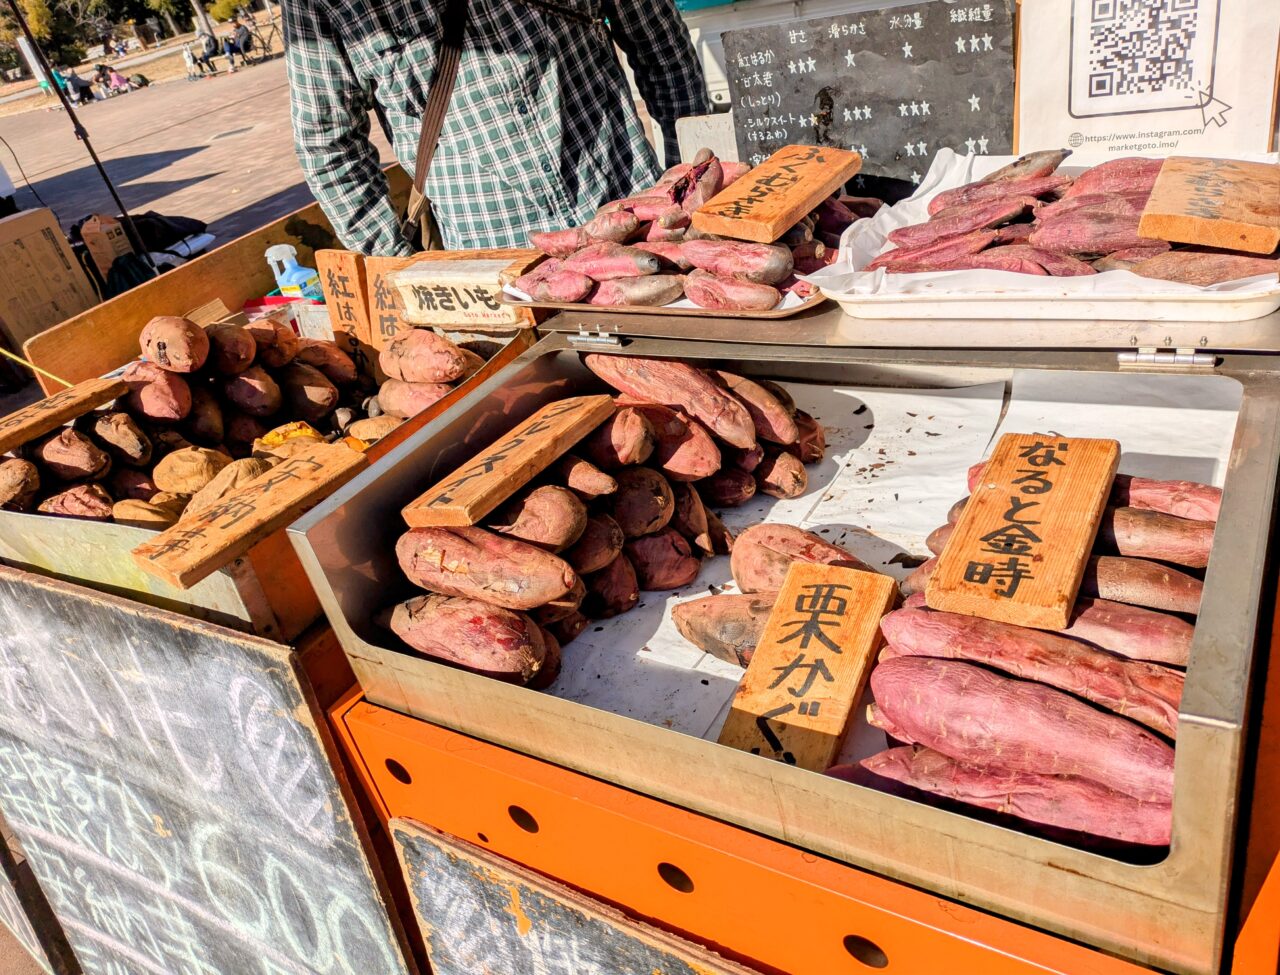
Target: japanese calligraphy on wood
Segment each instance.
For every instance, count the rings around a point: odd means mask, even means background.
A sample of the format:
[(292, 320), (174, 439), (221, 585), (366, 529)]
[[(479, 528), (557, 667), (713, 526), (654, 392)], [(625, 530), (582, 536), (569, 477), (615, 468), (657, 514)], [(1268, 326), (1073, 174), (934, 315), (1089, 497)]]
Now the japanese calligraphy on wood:
[(881, 641), (879, 621), (891, 608), (896, 592), (895, 580), (885, 575), (835, 566), (798, 562), (792, 564), (753, 656), (736, 693), (719, 738), (719, 743), (815, 771), (830, 768), (841, 746), (852, 713), (860, 699)]
[(1003, 154), (1012, 152), (1015, 85), (1012, 0), (959, 0), (953, 3), (929, 2), (844, 13), (812, 20), (788, 21), (724, 32), (722, 37), (740, 160), (756, 164), (783, 145), (803, 143), (857, 150), (864, 158), (862, 170), (851, 189), (855, 194), (870, 192), (879, 176), (919, 183), (939, 148), (948, 147), (960, 153)]
[(242, 555), (264, 537), (285, 526), (359, 472), (367, 462), (365, 455), (341, 443), (327, 444), (317, 443), (312, 450), (291, 456), (197, 515), (183, 519), (132, 551), (133, 559), (143, 570), (179, 588), (188, 588)]
[(454, 262), (422, 261), (394, 273), (391, 280), (401, 296), (405, 320), (416, 325), (447, 325), (458, 327), (481, 325), (502, 326), (519, 324), (522, 320), (518, 308), (501, 302), (502, 276), (510, 266), (511, 261), (495, 260), (486, 261), (475, 260)]
[(350, 354), (353, 347), (371, 345), (371, 339), (365, 261), (364, 256), (351, 251), (327, 249), (315, 252), (316, 266), (323, 291), (333, 333), (341, 348)]
[(127, 392), (127, 385), (117, 377), (90, 379), (38, 401), (30, 406), (0, 418), (0, 454), (6, 453), (79, 417)]
[(413, 527), (474, 525), (611, 415), (614, 408), (612, 398), (604, 394), (563, 399), (549, 404), (406, 506), (402, 513), (407, 524)]
[(1001, 437), (946, 546), (925, 591), (929, 608), (1038, 628), (1061, 629), (1066, 627), (1111, 489), (1119, 457), (1119, 444), (1114, 440), (1058, 437), (1050, 435), (1006, 434)]
[(1139, 230), (1141, 236), (1270, 255), (1280, 246), (1280, 164), (1203, 158), (1169, 157), (1164, 163), (1142, 215)]
[(435, 975), (753, 975), (746, 969), (706, 949), (629, 918), (609, 906), (474, 845), (408, 819), (396, 818), (389, 824)]
[(691, 215), (693, 227), (704, 233), (771, 244), (859, 171), (862, 159), (857, 153), (820, 146), (786, 146), (715, 196)]
[(86, 974), (296, 975), (405, 974), (405, 965), (385, 907), (294, 652), (285, 646), (61, 582), (0, 566), (0, 800), (0, 805)]

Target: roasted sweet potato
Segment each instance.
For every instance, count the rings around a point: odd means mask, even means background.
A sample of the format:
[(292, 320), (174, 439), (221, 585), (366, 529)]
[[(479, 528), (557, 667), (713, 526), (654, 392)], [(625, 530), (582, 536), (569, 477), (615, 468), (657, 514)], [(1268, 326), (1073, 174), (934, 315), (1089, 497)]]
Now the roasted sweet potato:
[(379, 363), (383, 371), (389, 378), (411, 383), (434, 384), (454, 382), (475, 371), (484, 362), (476, 354), (462, 348), (429, 328), (412, 328), (401, 332), (379, 355)]
[(489, 524), (494, 531), (528, 542), (548, 551), (558, 552), (574, 544), (586, 528), (587, 516), (585, 505), (569, 489), (553, 485), (543, 485), (513, 499), (491, 518)]
[(727, 507), (736, 507), (751, 499), (756, 494), (756, 483), (753, 475), (737, 468), (724, 468), (700, 482), (700, 490), (708, 503), (714, 506)]
[(1196, 568), (1207, 566), (1216, 523), (1182, 518), (1159, 512), (1128, 507), (1108, 507), (1099, 528), (1096, 545), (1097, 550), (1127, 556), (1154, 559)]
[(953, 525), (957, 523), (969, 501), (969, 497), (967, 496), (956, 503), (948, 510), (947, 517), (947, 523)]
[(530, 615), (539, 625), (546, 626), (565, 618), (578, 611), (586, 592), (585, 585), (580, 577), (574, 579), (574, 586), (561, 597), (530, 611)]
[(295, 357), (293, 361), (279, 370), (277, 376), (289, 415), (313, 423), (319, 423), (333, 411), (337, 404), (339, 396), (338, 390), (320, 370), (304, 363)]
[(584, 579), (587, 589), (581, 611), (590, 619), (602, 619), (612, 617), (628, 611), (636, 605), (639, 599), (639, 587), (634, 567), (625, 554), (619, 554), (608, 566)]
[(753, 381), (772, 396), (790, 416), (795, 417), (797, 410), (796, 404), (791, 394), (784, 386), (774, 381), (762, 378), (758, 378)]
[(427, 656), (508, 682), (525, 684), (539, 672), (546, 658), (546, 649), (540, 629), (527, 615), (499, 607), (477, 599), (428, 593), (397, 605), (390, 614), (389, 628), (407, 644)]
[(763, 461), (754, 472), (758, 492), (782, 499), (795, 498), (804, 494), (808, 488), (808, 479), (806, 469), (798, 457), (784, 451), (767, 453)]
[(586, 460), (571, 454), (565, 454), (552, 467), (554, 478), (563, 483), (581, 499), (587, 501), (613, 493), (617, 490), (617, 483), (614, 478)]
[(724, 466), (731, 467), (749, 474), (754, 474), (765, 458), (765, 451), (758, 443), (755, 447), (745, 450), (737, 448), (727, 448), (723, 453)]
[(613, 415), (598, 427), (582, 442), (581, 447), (591, 461), (603, 469), (612, 470), (631, 465), (644, 463), (652, 454), (656, 440), (653, 426), (641, 411), (632, 407), (623, 407), (616, 410)]
[(111, 472), (106, 482), (109, 492), (113, 497), (123, 499), (150, 500), (159, 490), (146, 472), (126, 467), (117, 467)]
[(760, 639), (776, 599), (776, 593), (714, 595), (678, 604), (672, 608), (672, 620), (682, 636), (706, 653), (742, 667), (747, 666)]
[(151, 420), (169, 422), (179, 421), (187, 415), (191, 408), (192, 401), (190, 388), (184, 379), (175, 373), (169, 372), (150, 362), (137, 361), (129, 364), (121, 376), (130, 389), (127, 399), (128, 406), (135, 414)]
[(1064, 160), (1071, 155), (1071, 149), (1058, 149), (1056, 150), (1041, 150), (1022, 155), (1012, 163), (1000, 168), (984, 177), (984, 182), (998, 182), (1040, 177), (1054, 173)]
[(40, 479), (38, 470), (34, 464), (27, 460), (12, 458), (0, 458), (0, 510), (25, 511), (29, 510), (40, 487)]
[(389, 379), (381, 385), (378, 394), (378, 399), (383, 411), (387, 414), (404, 419), (412, 417), (433, 405), (452, 391), (452, 387), (442, 383), (408, 382), (395, 379)]
[(371, 443), (381, 439), (405, 422), (402, 418), (389, 415), (389, 414), (357, 420), (347, 427), (345, 433), (350, 436)]
[(224, 414), (225, 442), (235, 456), (247, 455), (255, 441), (267, 433), (269, 428), (258, 418), (241, 412), (229, 411)]
[(257, 353), (256, 343), (251, 333), (241, 326), (225, 323), (212, 326), (207, 333), (210, 345), (209, 360), (215, 372), (224, 375), (234, 375), (244, 371), (252, 365)]
[(937, 566), (938, 560), (936, 556), (925, 561), (903, 579), (899, 587), (901, 592), (906, 596), (911, 596), (925, 593), (928, 581)]
[(1115, 504), (1139, 509), (1159, 512), (1196, 521), (1217, 522), (1223, 489), (1200, 483), (1181, 480), (1157, 480), (1126, 475), (1117, 475), (1113, 484), (1112, 499)]
[(337, 342), (308, 338), (299, 338), (299, 347), (293, 361), (307, 365), (318, 370), (335, 386), (350, 385), (358, 380), (358, 371), (354, 362), (348, 354), (338, 347)]
[(153, 472), (153, 481), (161, 491), (186, 495), (194, 495), (207, 485), (220, 471), (231, 463), (231, 459), (222, 452), (206, 448), (193, 446), (172, 452), (160, 460)]
[(628, 278), (656, 274), (659, 269), (659, 262), (656, 256), (638, 249), (610, 242), (597, 242), (580, 249), (564, 260), (563, 269), (584, 274), (593, 280), (599, 282), (620, 278)]
[(645, 591), (659, 591), (676, 589), (691, 583), (697, 576), (701, 563), (693, 554), (688, 541), (674, 529), (669, 527), (655, 533), (627, 540), (624, 551), (635, 569), (639, 588)]
[(926, 547), (935, 556), (940, 556), (955, 528), (955, 524), (949, 522), (935, 529), (926, 539)]
[(563, 269), (561, 260), (549, 259), (530, 272), (515, 279), (513, 286), (537, 302), (574, 303), (583, 300), (595, 285), (592, 279), (581, 273)]
[(651, 254), (659, 259), (661, 270), (686, 272), (691, 267), (681, 250), (681, 246), (678, 238), (683, 235), (683, 231), (669, 230), (666, 234), (675, 235), (676, 239), (651, 240), (637, 243), (632, 246)]
[(111, 463), (109, 456), (86, 436), (71, 428), (63, 428), (54, 434), (37, 443), (30, 455), (41, 464), (44, 470), (58, 480), (66, 481), (97, 480), (107, 476)]
[(610, 512), (625, 535), (630, 538), (655, 532), (665, 527), (673, 516), (675, 504), (671, 485), (661, 474), (649, 468), (632, 466), (617, 472), (618, 491), (606, 499)]
[(283, 395), (280, 387), (272, 376), (260, 365), (254, 365), (240, 373), (226, 378), (223, 382), (223, 392), (229, 402), (241, 411), (255, 417), (270, 416), (279, 410), (283, 402)]
[(595, 241), (624, 242), (638, 231), (640, 222), (635, 213), (625, 210), (599, 213), (584, 225), (583, 230)]
[(1193, 625), (1178, 616), (1099, 598), (1083, 598), (1076, 601), (1068, 627), (1060, 632), (1130, 659), (1151, 661), (1181, 667), (1187, 667), (1194, 630)]
[(748, 448), (755, 444), (755, 427), (744, 405), (700, 370), (683, 362), (616, 355), (588, 354), (582, 359), (588, 368), (607, 383), (636, 400), (678, 407), (705, 424), (711, 432), (733, 446)]
[(533, 247), (552, 258), (561, 259), (566, 258), (585, 247), (591, 242), (591, 238), (582, 227), (554, 231), (536, 232), (530, 235), (530, 241)]
[(203, 366), (208, 356), (210, 345), (209, 338), (202, 328), (189, 320), (178, 316), (158, 316), (150, 320), (140, 333), (139, 340), (142, 355), (166, 371), (180, 373), (193, 373)]
[[(687, 298), (700, 308), (723, 310), (765, 311), (775, 309), (782, 299), (781, 292), (772, 285), (730, 277), (722, 277), (701, 269), (696, 269), (689, 273), (684, 280), (684, 292)], [(693, 243), (716, 243), (707, 241), (686, 241), (683, 246)]]
[(712, 376), (717, 379), (742, 402), (752, 419), (758, 439), (778, 444), (788, 444), (796, 442), (801, 436), (795, 418), (794, 403), (789, 407), (778, 399), (773, 393), (758, 382), (725, 370), (712, 370)]
[(38, 505), (38, 512), (53, 515), (103, 521), (111, 519), (113, 503), (112, 499), (102, 487), (96, 483), (77, 485), (47, 498)]
[(257, 363), (268, 368), (276, 369), (285, 365), (293, 359), (299, 348), (299, 338), (288, 325), (269, 318), (250, 323), (246, 328), (254, 339), (257, 352)]
[(139, 500), (127, 499), (115, 502), (112, 508), (112, 521), (134, 527), (162, 530), (177, 522), (180, 514), (170, 508)]
[(192, 408), (182, 425), (183, 432), (192, 443), (204, 446), (214, 446), (222, 444), (225, 438), (224, 418), (220, 404), (207, 387), (195, 385), (192, 389)]
[(675, 499), (675, 506), (671, 526), (689, 541), (691, 545), (709, 555), (715, 553), (710, 535), (706, 510), (695, 487), (685, 482), (673, 481), (671, 486)]
[(538, 671), (525, 685), (531, 689), (542, 690), (550, 687), (560, 675), (562, 664), (561, 648), (557, 638), (548, 626), (537, 626), (544, 646), (544, 660)]
[(678, 300), (684, 295), (684, 276), (677, 274), (654, 274), (640, 276), (611, 278), (598, 283), (588, 299), (589, 304), (599, 306), (662, 306)]
[(588, 517), (582, 534), (574, 544), (562, 553), (562, 557), (582, 576), (603, 569), (622, 552), (625, 537), (620, 526), (611, 516), (603, 514), (593, 514)]
[(227, 495), (270, 470), (272, 466), (271, 461), (264, 458), (248, 457), (227, 464), (193, 495), (187, 507), (187, 513), (196, 514), (211, 507)]
[(400, 567), (414, 584), (436, 592), (479, 599), (510, 609), (529, 610), (557, 599), (573, 588), (577, 575), (563, 559), (518, 539), (508, 538), (478, 527), (432, 527), (412, 529), (401, 536), (395, 547)]
[(114, 461), (133, 467), (143, 467), (150, 462), (152, 455), (152, 442), (128, 413), (114, 411), (91, 414), (86, 424), (86, 432), (107, 451)]
[(1142, 559), (1111, 556), (1095, 556), (1090, 559), (1081, 585), (1080, 594), (1087, 597), (1097, 597), (1168, 612), (1198, 615), (1203, 586), (1201, 580), (1172, 568)]
[(790, 564), (797, 561), (842, 566), (870, 572), (875, 571), (851, 553), (822, 539), (817, 535), (792, 526), (768, 523), (752, 525), (741, 533), (734, 542), (731, 560), (731, 570), (741, 593), (780, 591)]
[(588, 618), (579, 611), (571, 614), (563, 619), (553, 622), (546, 627), (547, 631), (554, 637), (561, 648), (569, 644), (580, 635), (587, 626), (589, 622)]
[(767, 285), (781, 281), (793, 272), (793, 257), (790, 249), (781, 246), (733, 241), (688, 240), (681, 245), (684, 256), (692, 265), (722, 279), (735, 279)]
[(721, 466), (721, 453), (711, 435), (698, 421), (679, 411), (665, 406), (635, 402), (623, 396), (618, 402), (627, 404), (626, 408), (637, 411), (650, 423), (654, 436), (654, 449), (649, 459), (651, 463), (661, 468), (664, 476), (673, 481), (689, 481), (701, 479), (714, 473)]
[(734, 536), (715, 512), (708, 509), (706, 513), (708, 525), (708, 534), (711, 541), (713, 553), (717, 555), (727, 555), (731, 554), (735, 540)]

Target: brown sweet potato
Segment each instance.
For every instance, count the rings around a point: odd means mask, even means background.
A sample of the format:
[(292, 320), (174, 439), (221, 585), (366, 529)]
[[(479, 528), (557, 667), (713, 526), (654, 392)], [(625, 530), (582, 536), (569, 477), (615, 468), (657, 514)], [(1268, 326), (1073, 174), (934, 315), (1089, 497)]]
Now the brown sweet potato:
[(395, 379), (387, 379), (379, 389), (378, 400), (383, 411), (387, 414), (404, 419), (412, 417), (433, 405), (452, 391), (452, 387), (442, 383), (426, 383), (408, 382)]
[(877, 665), (869, 678), (877, 706), (914, 741), (965, 763), (981, 766), (997, 763), (1006, 770), (1057, 775), (1077, 775), (1146, 801), (1169, 802), (1173, 791), (1173, 749), (1154, 734), (1127, 719), (1105, 713), (1058, 690), (1039, 683), (1014, 680), (965, 662), (904, 656)]
[(203, 366), (208, 356), (210, 344), (208, 336), (202, 328), (189, 320), (178, 316), (158, 316), (150, 320), (140, 333), (139, 340), (142, 355), (166, 371), (180, 373), (193, 373)]
[(546, 659), (546, 649), (540, 629), (528, 616), (475, 599), (431, 593), (408, 600), (394, 607), (389, 620), (390, 629), (409, 646), (430, 657), (508, 682), (525, 683), (538, 673)]
[(192, 496), (186, 510), (191, 514), (196, 514), (211, 507), (227, 495), (270, 470), (273, 465), (270, 460), (263, 458), (249, 457), (234, 461), (226, 465)]
[(755, 524), (743, 531), (734, 542), (731, 560), (731, 571), (741, 593), (780, 591), (790, 564), (797, 561), (842, 566), (870, 572), (875, 571), (849, 552), (824, 540), (817, 535), (789, 525), (771, 524)]
[(204, 446), (215, 446), (221, 444), (225, 438), (224, 418), (220, 404), (206, 386), (194, 386), (192, 390), (192, 408), (182, 426), (183, 432), (191, 442)]
[(703, 651), (719, 659), (744, 667), (750, 662), (776, 600), (776, 593), (714, 595), (678, 604), (672, 610), (672, 619), (680, 634)]
[(611, 514), (625, 535), (630, 538), (655, 532), (665, 527), (673, 516), (675, 504), (674, 497), (670, 484), (661, 474), (649, 468), (632, 466), (622, 469), (617, 473), (618, 491), (607, 499)]
[(308, 338), (299, 338), (299, 346), (294, 361), (319, 370), (332, 384), (339, 386), (354, 383), (358, 378), (358, 371), (354, 362), (348, 354), (338, 347), (337, 342)]
[(926, 547), (935, 556), (941, 556), (947, 542), (954, 531), (955, 524), (949, 522), (935, 529), (926, 539)]
[(333, 411), (337, 404), (339, 396), (338, 390), (320, 370), (295, 359), (277, 372), (277, 377), (289, 415), (313, 423), (319, 423)]
[(1170, 738), (1176, 738), (1179, 706), (1185, 680), (1180, 672), (1154, 663), (1125, 659), (1059, 635), (1000, 622), (946, 612), (900, 608), (881, 619), (881, 630), (889, 646), (880, 655), (881, 662), (902, 655), (966, 660), (1063, 690), (1145, 725)]
[(586, 592), (585, 585), (580, 577), (576, 577), (572, 588), (562, 596), (530, 611), (530, 616), (540, 625), (545, 626), (558, 621), (578, 612)]
[(656, 256), (638, 249), (611, 242), (595, 242), (577, 251), (564, 260), (563, 269), (584, 274), (593, 280), (599, 282), (620, 278), (629, 278), (656, 274), (659, 269), (659, 262)]
[(783, 446), (786, 451), (795, 455), (805, 464), (819, 463), (824, 459), (826, 450), (825, 429), (821, 424), (806, 412), (797, 409), (795, 419), (799, 433), (799, 438), (795, 443)]
[(795, 456), (786, 452), (770, 452), (754, 473), (758, 491), (764, 494), (783, 499), (794, 498), (802, 495), (808, 490), (808, 477), (803, 463)]
[(801, 435), (794, 416), (794, 404), (789, 408), (761, 384), (742, 376), (723, 370), (713, 370), (711, 374), (717, 379), (742, 402), (752, 419), (758, 439), (769, 441), (776, 444), (788, 444), (796, 442)]
[(953, 525), (957, 523), (969, 501), (969, 497), (967, 496), (956, 503), (948, 510), (947, 517), (947, 523)]
[(685, 279), (681, 274), (653, 274), (640, 276), (612, 278), (599, 282), (588, 299), (589, 304), (599, 306), (661, 306), (679, 300), (684, 293)]
[(758, 444), (753, 448), (746, 450), (735, 448), (728, 448), (724, 453), (724, 465), (753, 475), (765, 458), (765, 450)]
[(721, 466), (721, 453), (710, 434), (700, 423), (680, 411), (662, 405), (634, 402), (626, 397), (620, 397), (619, 403), (638, 412), (650, 423), (654, 436), (654, 449), (649, 459), (651, 463), (661, 468), (665, 476), (672, 481), (689, 481), (701, 479), (714, 473)]
[(462, 348), (429, 328), (412, 328), (401, 332), (379, 355), (379, 363), (383, 371), (389, 378), (411, 383), (436, 384), (454, 382), (473, 372), (483, 361), (476, 354)]
[[(687, 275), (684, 282), (684, 292), (690, 301), (701, 308), (722, 310), (767, 311), (776, 308), (782, 299), (781, 292), (772, 285), (725, 276), (718, 276), (701, 269), (696, 269)], [(706, 241), (686, 241), (682, 247), (692, 243), (717, 243)]]
[(570, 643), (580, 635), (589, 623), (589, 619), (580, 612), (575, 612), (564, 618), (549, 624), (546, 628), (562, 648)]
[(937, 566), (938, 560), (936, 556), (922, 563), (902, 580), (899, 587), (901, 592), (906, 596), (911, 596), (925, 593), (928, 581)]
[(346, 434), (369, 443), (375, 442), (385, 437), (406, 421), (402, 418), (389, 415), (381, 415), (377, 417), (370, 417), (354, 421), (345, 431)]
[(134, 527), (162, 530), (177, 522), (180, 514), (170, 508), (139, 500), (127, 499), (115, 502), (112, 508), (112, 521)]
[(0, 510), (25, 511), (29, 510), (40, 487), (39, 472), (35, 465), (27, 460), (12, 458), (0, 458)]
[(37, 443), (32, 451), (32, 457), (42, 465), (44, 470), (57, 479), (62, 481), (99, 480), (107, 475), (111, 467), (110, 457), (86, 436), (71, 428), (62, 428), (56, 433)]
[(125, 467), (118, 467), (113, 470), (106, 481), (110, 494), (114, 497), (122, 499), (150, 500), (159, 490), (146, 472)]
[(587, 518), (585, 527), (577, 542), (562, 553), (562, 557), (582, 576), (601, 570), (611, 563), (622, 551), (625, 539), (622, 529), (612, 517), (602, 514), (592, 514)]
[(207, 485), (232, 460), (220, 451), (194, 446), (175, 451), (162, 458), (153, 471), (153, 481), (161, 491), (187, 495), (194, 495)]
[(256, 343), (251, 333), (243, 327), (233, 324), (226, 323), (213, 326), (207, 333), (210, 345), (209, 360), (215, 372), (224, 375), (234, 375), (244, 371), (252, 365), (257, 353)]
[(562, 666), (561, 647), (556, 637), (548, 626), (537, 626), (544, 646), (544, 660), (538, 671), (525, 685), (531, 689), (538, 690), (543, 690), (550, 687), (556, 680), (560, 674)]
[(671, 527), (655, 533), (628, 540), (624, 549), (636, 572), (639, 589), (646, 591), (660, 591), (676, 589), (691, 583), (697, 576), (701, 563), (693, 554), (688, 541)]
[(257, 418), (242, 412), (228, 411), (224, 416), (225, 442), (232, 452), (238, 456), (247, 454), (255, 441), (265, 435), (269, 428)]
[(128, 364), (122, 375), (122, 380), (128, 384), (130, 391), (127, 398), (128, 407), (136, 414), (151, 420), (170, 422), (181, 420), (189, 413), (192, 401), (190, 388), (184, 379), (175, 373), (165, 371), (154, 363), (138, 361)]
[(617, 490), (617, 483), (614, 478), (586, 460), (571, 454), (565, 454), (553, 466), (553, 477), (563, 483), (581, 499), (587, 501), (613, 493)]
[(412, 583), (431, 591), (483, 600), (509, 609), (528, 610), (558, 599), (572, 588), (577, 577), (572, 568), (562, 559), (526, 542), (496, 534), (481, 527), (417, 528), (406, 532), (397, 542), (396, 553), (401, 568)]
[(1110, 556), (1096, 556), (1090, 559), (1081, 585), (1080, 594), (1087, 597), (1097, 597), (1168, 612), (1198, 615), (1203, 586), (1201, 580), (1172, 568), (1142, 559)]
[(797, 412), (797, 406), (790, 392), (778, 382), (762, 378), (758, 378), (753, 381), (762, 388), (776, 400), (790, 416), (795, 417)]
[(782, 280), (792, 273), (793, 259), (791, 251), (783, 246), (732, 241), (688, 240), (682, 246), (683, 255), (693, 265), (722, 279), (737, 279), (769, 286)]
[(734, 534), (726, 527), (721, 519), (715, 512), (708, 509), (706, 513), (708, 525), (708, 534), (711, 541), (713, 553), (717, 555), (727, 555), (731, 554), (735, 540)]
[(609, 470), (631, 465), (644, 463), (652, 454), (655, 444), (655, 432), (650, 422), (640, 410), (632, 407), (623, 407), (616, 410), (613, 415), (593, 431), (582, 443), (582, 448), (590, 460), (600, 467)]
[(628, 611), (636, 605), (639, 599), (639, 587), (634, 567), (625, 554), (619, 554), (608, 566), (584, 579), (588, 591), (580, 610), (590, 619), (609, 618)]
[(110, 520), (113, 506), (112, 499), (102, 487), (96, 483), (77, 485), (47, 498), (38, 506), (37, 511), (45, 514), (94, 520)]
[(1128, 507), (1108, 507), (1099, 528), (1096, 545), (1097, 550), (1128, 556), (1153, 559), (1196, 568), (1207, 566), (1216, 523), (1181, 518), (1158, 512)]
[(708, 523), (706, 510), (695, 487), (686, 482), (672, 481), (671, 486), (675, 499), (675, 505), (671, 526), (683, 536), (697, 549), (708, 554), (714, 554)]
[(513, 499), (490, 519), (490, 527), (495, 531), (533, 544), (548, 551), (558, 552), (574, 544), (586, 528), (587, 516), (585, 505), (569, 489), (553, 485), (543, 485)]
[(103, 446), (112, 459), (128, 466), (142, 467), (148, 464), (152, 456), (152, 443), (133, 418), (123, 412), (111, 411), (92, 414), (87, 423), (87, 430), (96, 441)]
[(225, 397), (238, 409), (252, 416), (261, 417), (269, 416), (279, 410), (283, 402), (283, 395), (280, 387), (272, 376), (260, 365), (254, 365), (240, 373), (225, 379), (222, 387)]
[(700, 490), (705, 496), (706, 501), (715, 506), (728, 507), (736, 507), (751, 499), (756, 494), (756, 483), (752, 474), (736, 468), (724, 468), (700, 482)]
[(605, 382), (636, 400), (680, 408), (707, 426), (711, 432), (733, 446), (748, 448), (755, 444), (755, 427), (744, 406), (701, 371), (685, 362), (593, 353), (583, 356), (584, 364)]
[(255, 341), (258, 363), (268, 368), (275, 369), (282, 367), (293, 359), (299, 348), (299, 338), (289, 325), (267, 318), (250, 323), (246, 328)]
[(1194, 630), (1193, 625), (1178, 616), (1098, 598), (1082, 598), (1077, 601), (1068, 627), (1059, 632), (1130, 659), (1151, 661), (1181, 667), (1187, 667)]

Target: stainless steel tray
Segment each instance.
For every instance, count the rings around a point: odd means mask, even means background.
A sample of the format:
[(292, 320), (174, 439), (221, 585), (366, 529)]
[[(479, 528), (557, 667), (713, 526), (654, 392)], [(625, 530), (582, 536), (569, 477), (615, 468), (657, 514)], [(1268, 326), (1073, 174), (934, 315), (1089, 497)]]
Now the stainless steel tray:
[[(1273, 509), (1280, 441), (1280, 361), (1242, 355), (1223, 359), (1218, 373), (1241, 384), (1242, 394), (1221, 515), (1182, 704), (1176, 762), (1173, 844), (1162, 862), (1138, 866), (766, 760), (710, 742), (530, 690), (501, 683), (389, 649), (372, 615), (409, 587), (394, 564), (394, 542), (404, 528), (399, 509), (428, 484), (543, 404), (568, 393), (600, 389), (565, 336), (550, 336), (288, 530), (370, 701), (619, 784), (814, 851), (1162, 968), (1199, 973), (1215, 971), (1222, 951), (1263, 573)], [(747, 374), (820, 383), (915, 387), (953, 387), (1008, 378), (1015, 368), (1031, 366), (1085, 372), (1116, 372), (1116, 357), (1108, 353), (952, 352), (756, 346), (633, 339), (618, 353), (717, 360)]]

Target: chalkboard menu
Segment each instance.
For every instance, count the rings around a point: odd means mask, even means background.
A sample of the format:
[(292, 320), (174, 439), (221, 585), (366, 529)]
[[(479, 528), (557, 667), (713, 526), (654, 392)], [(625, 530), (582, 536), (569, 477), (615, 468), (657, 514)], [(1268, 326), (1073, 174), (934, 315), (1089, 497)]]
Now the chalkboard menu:
[(405, 965), (288, 647), (0, 566), (0, 809), (21, 842), (29, 862), (86, 975), (291, 975), (404, 974)]
[(853, 188), (865, 187), (873, 176), (920, 182), (937, 151), (945, 146), (963, 154), (1009, 154), (1012, 150), (1015, 81), (1012, 0), (979, 3), (936, 1), (725, 32), (723, 39), (738, 147), (741, 160), (757, 165), (776, 150), (790, 143), (828, 145), (860, 152), (865, 160)]

